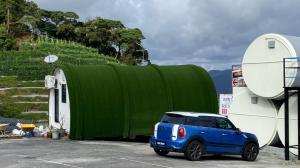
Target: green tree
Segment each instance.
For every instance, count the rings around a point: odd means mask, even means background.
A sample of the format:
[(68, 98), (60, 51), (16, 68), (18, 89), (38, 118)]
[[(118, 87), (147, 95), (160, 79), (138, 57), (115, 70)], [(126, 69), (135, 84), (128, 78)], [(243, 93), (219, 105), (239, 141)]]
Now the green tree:
[(0, 0), (1, 7), (0, 10), (0, 21), (1, 23), (5, 23), (6, 27), (6, 30), (10, 33), (13, 38), (16, 38), (21, 36), (25, 33), (31, 31), (28, 27), (24, 25), (20, 25), (18, 22), (23, 16), (32, 15), (36, 16), (34, 15), (37, 13), (38, 7), (35, 3), (31, 1), (19, 0)]
[(114, 57), (129, 64), (139, 64), (143, 58), (148, 58), (148, 53), (144, 48), (141, 43), (144, 37), (141, 31), (136, 28), (126, 28), (121, 21), (100, 18), (100, 17), (84, 22), (79, 22), (79, 17), (75, 12), (52, 11), (41, 9), (39, 9), (38, 5), (32, 1), (22, 0), (0, 0), (0, 12), (1, 36), (1, 50), (15, 48), (15, 39), (21, 39), (30, 35), (32, 40), (34, 34), (46, 34), (51, 37), (79, 42), (87, 46), (97, 48), (100, 53)]
[(28, 28), (31, 32), (31, 41), (33, 38), (33, 34), (37, 32), (37, 22), (39, 22), (39, 19), (35, 18), (36, 17), (30, 16), (28, 15), (27, 17), (26, 15), (22, 17), (17, 23), (23, 24), (24, 25), (28, 27)]
[(75, 41), (77, 36), (75, 32), (75, 26), (73, 24), (69, 23), (64, 23), (60, 24), (57, 28), (57, 30), (56, 34), (58, 38), (63, 39)]
[(132, 57), (132, 58), (137, 61), (133, 64), (137, 64), (141, 62), (140, 60), (146, 57), (147, 59), (148, 55), (148, 54), (143, 47), (142, 48), (141, 42), (144, 38), (143, 34), (142, 33), (139, 29), (135, 28), (134, 29), (126, 28), (124, 29), (116, 29), (113, 34), (114, 40), (114, 44), (116, 47), (118, 51), (116, 58), (120, 59), (123, 57)]
[(75, 29), (76, 27), (82, 23), (78, 21), (79, 17), (76, 13), (72, 12), (53, 11), (43, 10), (45, 9), (40, 9), (38, 13), (40, 20), (39, 24), (38, 22), (38, 27), (41, 33), (45, 34), (58, 38), (70, 40), (74, 40), (78, 38), (76, 38)]
[(114, 38), (113, 37), (113, 30), (124, 28), (124, 26), (120, 21), (108, 20), (110, 19), (95, 18), (97, 19), (90, 20), (83, 24), (84, 25), (80, 28), (76, 29), (75, 33), (76, 32), (81, 42), (89, 46), (96, 48), (98, 48), (99, 52), (104, 54), (107, 55), (113, 55), (116, 53), (116, 49), (112, 46)]
[(79, 18), (79, 17), (76, 13), (72, 12), (66, 12), (65, 11), (64, 16), (65, 21), (72, 22), (72, 23), (76, 23)]
[(10, 37), (8, 33), (5, 25), (3, 24), (1, 24), (0, 27), (0, 50), (9, 50), (16, 49), (16, 41), (14, 39)]

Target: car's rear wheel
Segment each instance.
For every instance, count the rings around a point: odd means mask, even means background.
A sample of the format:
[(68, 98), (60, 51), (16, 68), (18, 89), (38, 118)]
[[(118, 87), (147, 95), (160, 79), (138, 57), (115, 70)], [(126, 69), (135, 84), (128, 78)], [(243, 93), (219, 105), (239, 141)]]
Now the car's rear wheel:
[(187, 147), (185, 153), (184, 153), (187, 159), (193, 161), (197, 161), (201, 159), (203, 152), (203, 146), (201, 142), (196, 140), (192, 141), (187, 145)]
[(166, 151), (158, 149), (154, 149), (155, 153), (156, 153), (161, 156), (166, 156), (169, 152), (170, 151)]
[(244, 148), (244, 150), (242, 154), (242, 158), (247, 161), (255, 161), (259, 152), (259, 148), (257, 144), (253, 143), (248, 143)]

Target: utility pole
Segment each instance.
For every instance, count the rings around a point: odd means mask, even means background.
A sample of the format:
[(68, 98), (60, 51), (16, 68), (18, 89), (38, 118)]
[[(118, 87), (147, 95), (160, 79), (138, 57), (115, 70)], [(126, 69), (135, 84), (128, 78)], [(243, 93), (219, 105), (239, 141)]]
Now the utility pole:
[(10, 10), (8, 6), (7, 11), (7, 33), (9, 33), (10, 25)]

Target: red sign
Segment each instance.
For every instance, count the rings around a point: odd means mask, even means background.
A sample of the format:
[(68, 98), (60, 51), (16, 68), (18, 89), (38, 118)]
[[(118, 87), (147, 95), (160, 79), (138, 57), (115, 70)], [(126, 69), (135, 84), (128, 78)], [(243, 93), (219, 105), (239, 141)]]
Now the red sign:
[(234, 87), (238, 86), (238, 79), (233, 79), (232, 82), (232, 86)]

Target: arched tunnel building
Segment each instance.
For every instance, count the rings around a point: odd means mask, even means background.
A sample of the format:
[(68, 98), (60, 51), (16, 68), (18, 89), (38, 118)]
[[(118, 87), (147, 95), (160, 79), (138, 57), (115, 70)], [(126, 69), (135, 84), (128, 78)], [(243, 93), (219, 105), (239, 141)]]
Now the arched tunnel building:
[(109, 137), (122, 137), (126, 138), (141, 135), (152, 135), (154, 124), (159, 121), (163, 114), (168, 111), (183, 111), (202, 112), (217, 113), (218, 109), (218, 104), (216, 91), (212, 80), (207, 72), (203, 69), (194, 65), (162, 66), (153, 65), (143, 66), (107, 65), (99, 65), (95, 66), (66, 66), (56, 69), (53, 76), (49, 76), (55, 82), (50, 90), (49, 109), (49, 125), (55, 128), (65, 128), (70, 134), (70, 139), (91, 139)]

